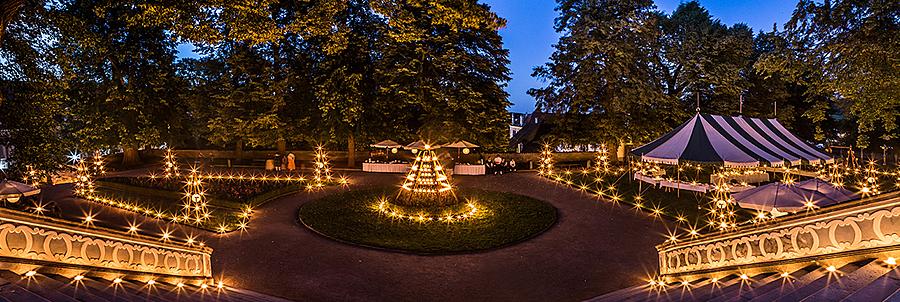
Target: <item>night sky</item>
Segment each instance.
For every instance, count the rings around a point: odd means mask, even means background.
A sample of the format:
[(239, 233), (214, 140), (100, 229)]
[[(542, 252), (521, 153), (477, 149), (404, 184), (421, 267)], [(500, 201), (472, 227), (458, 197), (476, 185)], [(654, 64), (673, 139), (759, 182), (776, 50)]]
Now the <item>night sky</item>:
[[(512, 78), (506, 89), (510, 95), (510, 101), (514, 104), (509, 109), (513, 112), (531, 112), (534, 108), (534, 99), (525, 92), (530, 88), (543, 86), (540, 81), (531, 77), (532, 69), (546, 62), (553, 50), (552, 46), (559, 38), (553, 28), (553, 21), (556, 16), (554, 0), (480, 0), (491, 6), (492, 10), (507, 20), (507, 26), (500, 32), (504, 39), (505, 47), (510, 50)], [(761, 30), (769, 31), (776, 22), (780, 28), (785, 21), (789, 20), (797, 1), (788, 0), (700, 0), (701, 4), (716, 18), (728, 25), (744, 22), (757, 32)], [(657, 7), (668, 13), (672, 12), (683, 0), (655, 0)], [(196, 57), (190, 45), (179, 45), (179, 53), (180, 57)]]

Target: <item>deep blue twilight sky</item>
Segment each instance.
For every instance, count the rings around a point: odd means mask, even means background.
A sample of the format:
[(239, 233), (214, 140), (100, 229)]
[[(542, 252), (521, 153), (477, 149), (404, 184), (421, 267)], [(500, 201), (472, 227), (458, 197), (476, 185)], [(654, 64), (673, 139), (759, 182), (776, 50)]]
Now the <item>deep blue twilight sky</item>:
[[(539, 80), (531, 77), (532, 69), (546, 62), (553, 51), (552, 45), (557, 42), (558, 36), (553, 27), (553, 20), (557, 15), (554, 9), (556, 5), (555, 0), (479, 0), (491, 6), (492, 10), (507, 20), (507, 26), (500, 31), (506, 48), (510, 50), (510, 55), (512, 79), (508, 84), (507, 90), (510, 95), (510, 101), (514, 104), (508, 109), (513, 112), (523, 112), (530, 113), (534, 108), (534, 99), (526, 93), (527, 89), (544, 86)], [(700, 0), (701, 4), (716, 18), (728, 25), (745, 22), (757, 32), (761, 30), (769, 31), (776, 22), (780, 28), (789, 19), (797, 2), (793, 0)], [(654, 0), (660, 10), (670, 13), (684, 0)], [(190, 45), (180, 45), (179, 52), (180, 57), (196, 57)]]

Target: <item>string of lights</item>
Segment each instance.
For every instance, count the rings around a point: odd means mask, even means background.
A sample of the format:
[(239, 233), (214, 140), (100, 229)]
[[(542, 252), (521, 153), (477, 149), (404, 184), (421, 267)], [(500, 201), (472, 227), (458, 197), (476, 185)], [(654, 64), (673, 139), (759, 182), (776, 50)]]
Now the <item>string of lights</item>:
[(479, 217), (478, 215), (485, 212), (480, 210), (476, 201), (470, 200), (467, 201), (464, 209), (460, 211), (443, 213), (438, 215), (421, 212), (411, 213), (404, 212), (404, 210), (389, 203), (386, 198), (382, 198), (377, 202), (372, 205), (372, 209), (383, 215), (392, 219), (405, 220), (422, 223), (431, 222), (441, 222), (448, 223), (459, 222)]

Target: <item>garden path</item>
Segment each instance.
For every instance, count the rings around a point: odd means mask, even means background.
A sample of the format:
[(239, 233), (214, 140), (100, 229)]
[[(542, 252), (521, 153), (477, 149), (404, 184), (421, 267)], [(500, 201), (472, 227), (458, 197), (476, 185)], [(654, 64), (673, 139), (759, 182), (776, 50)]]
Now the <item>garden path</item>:
[[(297, 223), (297, 211), (303, 203), (340, 189), (335, 188), (319, 193), (301, 193), (268, 203), (259, 209), (248, 233), (227, 235), (209, 242), (215, 249), (213, 260), (214, 270), (230, 279), (237, 286), (298, 300), (309, 301), (579, 301), (621, 288), (646, 282), (648, 275), (656, 272), (658, 259), (654, 246), (664, 241), (665, 225), (623, 206), (615, 206), (574, 190), (562, 187), (540, 178), (533, 173), (515, 173), (498, 176), (462, 176), (454, 178), (459, 186), (517, 193), (548, 201), (558, 208), (560, 218), (557, 224), (545, 233), (525, 242), (499, 249), (470, 254), (439, 256), (424, 256), (362, 248), (336, 242), (313, 233)], [(399, 184), (401, 176), (355, 173), (351, 175), (354, 187)]]
[(93, 212), (100, 223), (126, 229), (129, 221), (139, 221), (143, 230), (158, 237), (161, 229), (170, 228), (176, 237), (185, 238), (186, 234), (203, 234), (203, 240), (214, 249), (213, 266), (216, 278), (222, 277), (227, 284), (301, 301), (580, 301), (617, 289), (640, 284), (657, 271), (658, 258), (654, 246), (664, 241), (667, 224), (622, 205), (615, 205), (540, 178), (534, 173), (515, 173), (498, 176), (460, 176), (454, 178), (458, 186), (516, 193), (551, 202), (559, 211), (559, 222), (546, 232), (528, 241), (495, 250), (459, 255), (425, 256), (356, 247), (324, 238), (297, 223), (297, 210), (306, 202), (337, 191), (369, 186), (398, 184), (402, 176), (355, 172), (349, 174), (352, 182), (350, 188), (330, 188), (320, 192), (302, 192), (269, 202), (257, 209), (247, 231), (222, 235), (207, 233), (188, 227), (171, 225), (71, 197), (71, 184), (49, 189), (47, 198), (57, 201), (65, 213)]

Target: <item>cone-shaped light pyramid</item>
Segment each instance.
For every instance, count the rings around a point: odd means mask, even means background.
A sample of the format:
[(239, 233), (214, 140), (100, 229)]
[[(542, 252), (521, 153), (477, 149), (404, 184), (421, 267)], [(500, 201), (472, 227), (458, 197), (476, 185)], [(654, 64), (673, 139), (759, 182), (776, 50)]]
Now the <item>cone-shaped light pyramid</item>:
[(177, 163), (175, 152), (171, 148), (167, 148), (165, 154), (163, 163), (164, 169), (163, 173), (164, 178), (180, 177), (179, 169)]
[(209, 218), (210, 215), (207, 206), (207, 202), (201, 179), (201, 174), (196, 168), (192, 168), (191, 172), (187, 176), (184, 189), (183, 206), (182, 210), (183, 218), (188, 222), (196, 223), (198, 224)]
[(315, 159), (314, 165), (315, 167), (314, 173), (315, 188), (321, 188), (327, 183), (331, 182), (333, 177), (332, 174), (330, 162), (327, 153), (322, 146), (317, 146), (315, 153)]
[(93, 195), (95, 190), (94, 187), (93, 178), (90, 172), (88, 165), (84, 159), (79, 159), (79, 160), (76, 166), (76, 177), (74, 194), (80, 196), (85, 197)]
[(399, 194), (398, 202), (406, 205), (419, 206), (447, 205), (457, 203), (453, 188), (436, 154), (430, 145), (425, 145), (425, 149), (418, 153), (415, 160), (410, 168), (410, 170), (403, 182), (401, 190)]

